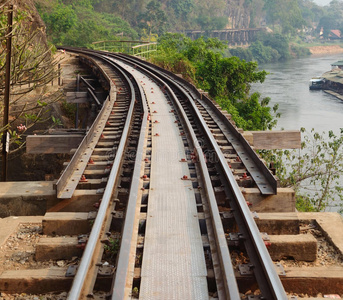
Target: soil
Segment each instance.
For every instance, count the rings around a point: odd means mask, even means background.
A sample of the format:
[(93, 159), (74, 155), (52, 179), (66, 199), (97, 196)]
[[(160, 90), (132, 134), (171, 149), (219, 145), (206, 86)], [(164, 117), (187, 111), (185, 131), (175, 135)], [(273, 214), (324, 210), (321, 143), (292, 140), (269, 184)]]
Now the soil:
[[(41, 237), (43, 237), (42, 232), (42, 223), (27, 223), (25, 224), (20, 224), (17, 231), (12, 234), (0, 248), (0, 273), (6, 270), (38, 269), (51, 267), (55, 266), (64, 268), (69, 265), (77, 263), (79, 259), (76, 257), (69, 261), (64, 260), (37, 262), (35, 259), (35, 248), (36, 244)], [(29, 295), (24, 293), (20, 294), (7, 294), (3, 292), (0, 292), (0, 300), (63, 300), (67, 298), (67, 293), (52, 293), (41, 295)]]
[(328, 46), (317, 46), (309, 47), (309, 49), (313, 56), (314, 55), (326, 55), (343, 53), (343, 48), (339, 45), (332, 45)]

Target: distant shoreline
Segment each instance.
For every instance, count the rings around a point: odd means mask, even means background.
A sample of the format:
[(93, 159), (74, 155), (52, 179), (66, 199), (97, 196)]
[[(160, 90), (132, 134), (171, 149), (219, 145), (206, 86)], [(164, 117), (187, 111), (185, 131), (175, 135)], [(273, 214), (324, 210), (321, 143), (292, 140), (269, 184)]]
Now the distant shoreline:
[(317, 46), (307, 47), (310, 51), (312, 55), (326, 55), (343, 53), (343, 48), (339, 45), (327, 45), (325, 46)]

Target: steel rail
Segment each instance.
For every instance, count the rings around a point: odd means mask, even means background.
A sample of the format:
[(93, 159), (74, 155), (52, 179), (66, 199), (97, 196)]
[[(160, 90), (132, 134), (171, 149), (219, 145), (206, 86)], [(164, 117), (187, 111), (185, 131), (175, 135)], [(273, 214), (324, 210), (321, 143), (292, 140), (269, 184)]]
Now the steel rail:
[[(219, 254), (221, 269), (225, 291), (217, 291), (221, 299), (235, 300), (240, 299), (238, 287), (237, 285), (229, 251), (218, 208), (210, 177), (202, 149), (199, 144), (194, 131), (182, 106), (174, 93), (167, 83), (157, 76), (149, 71), (139, 66), (143, 71), (143, 72), (148, 74), (166, 88), (172, 97), (186, 125), (191, 137), (191, 140), (198, 154), (201, 172), (205, 183), (205, 189), (209, 202), (211, 217), (215, 235), (217, 250)], [(112, 298), (113, 300), (117, 298)]]
[[(131, 92), (131, 103), (128, 112), (122, 135), (108, 180), (97, 215), (90, 234), (89, 239), (83, 254), (75, 277), (73, 281), (72, 287), (68, 295), (68, 299), (72, 300), (79, 299), (84, 289), (85, 289), (84, 284), (87, 276), (96, 275), (88, 271), (94, 266), (93, 256), (97, 245), (100, 241), (103, 228), (103, 223), (109, 213), (108, 210), (112, 197), (113, 190), (118, 177), (124, 151), (129, 134), (129, 126), (132, 120), (133, 113), (135, 102), (135, 94), (133, 85), (125, 73), (121, 68), (117, 68), (122, 74), (129, 85)], [(114, 67), (113, 62), (112, 65)]]
[(259, 284), (260, 289), (264, 297), (268, 299), (288, 299), (268, 251), (261, 237), (260, 232), (251, 214), (251, 212), (241, 191), (223, 154), (201, 115), (192, 99), (188, 96), (189, 99), (195, 113), (197, 114), (203, 128), (206, 132), (209, 139), (219, 159), (221, 167), (224, 171), (224, 175), (229, 183), (234, 199), (230, 199), (236, 204), (238, 209), (234, 210), (235, 216), (239, 216), (246, 226), (245, 228), (249, 235), (246, 239), (251, 239), (251, 242), (254, 247), (254, 251), (247, 246), (247, 250), (250, 258), (258, 252), (258, 261), (252, 261), (255, 265), (254, 271), (256, 279)]
[(80, 80), (86, 85), (87, 85), (88, 89), (89, 87), (94, 93), (96, 89), (82, 76), (80, 76)]
[(135, 210), (137, 203), (141, 183), (140, 176), (144, 154), (145, 137), (147, 133), (148, 125), (148, 107), (146, 101), (146, 97), (141, 85), (137, 83), (140, 93), (142, 96), (143, 112), (141, 128), (137, 149), (135, 162), (127, 207), (126, 212), (124, 227), (122, 234), (121, 243), (117, 261), (116, 272), (112, 289), (112, 300), (124, 299), (128, 296), (126, 291), (127, 285), (127, 279), (129, 270), (130, 252), (131, 245), (134, 232), (134, 225), (136, 217)]
[(261, 193), (266, 195), (277, 194), (277, 182), (275, 178), (258, 156), (256, 152), (251, 147), (247, 141), (242, 135), (233, 125), (218, 109), (210, 98), (200, 93), (196, 87), (190, 83), (177, 76), (171, 72), (163, 69), (148, 62), (143, 61), (135, 57), (129, 56), (125, 54), (115, 54), (118, 56), (128, 58), (135, 63), (143, 63), (151, 68), (151, 69), (159, 71), (170, 77), (185, 88), (189, 89), (189, 93), (194, 95), (194, 98), (198, 98), (199, 103), (204, 102), (212, 109), (216, 115), (229, 130), (230, 134), (224, 134), (232, 144), (233, 147), (242, 159), (242, 163), (243, 163), (254, 180)]
[[(229, 167), (223, 154), (201, 115), (193, 100), (184, 88), (177, 83), (173, 82), (164, 75), (158, 72), (161, 77), (163, 77), (178, 88), (188, 99), (201, 125), (218, 157), (222, 169), (232, 192), (233, 199), (232, 200), (237, 208), (234, 211), (235, 216), (238, 217), (245, 226), (245, 230), (248, 234), (245, 237), (253, 248), (247, 247), (248, 254), (253, 260), (255, 276), (263, 296), (267, 299), (287, 299), (286, 293), (266, 247), (261, 237), (260, 232), (251, 214), (250, 210), (238, 185)], [(201, 161), (202, 155), (199, 155)], [(225, 248), (228, 248), (227, 243)]]
[[(102, 131), (105, 126), (105, 122), (101, 123), (101, 119), (108, 117), (111, 109), (115, 100), (114, 94), (110, 94), (110, 95), (105, 101), (101, 109), (91, 127), (87, 132), (85, 136), (77, 149), (68, 165), (64, 170), (62, 174), (56, 184), (57, 198), (62, 199), (67, 199), (71, 198), (84, 171), (90, 158), (91, 152), (86, 150), (91, 140), (98, 140), (100, 137)], [(103, 69), (102, 71), (109, 83), (111, 82), (109, 78), (104, 74)], [(115, 90), (114, 85), (111, 89)]]
[(92, 90), (93, 89), (88, 88), (87, 90), (91, 96), (92, 99), (94, 100), (98, 107), (101, 107), (102, 106), (100, 102), (95, 94)]

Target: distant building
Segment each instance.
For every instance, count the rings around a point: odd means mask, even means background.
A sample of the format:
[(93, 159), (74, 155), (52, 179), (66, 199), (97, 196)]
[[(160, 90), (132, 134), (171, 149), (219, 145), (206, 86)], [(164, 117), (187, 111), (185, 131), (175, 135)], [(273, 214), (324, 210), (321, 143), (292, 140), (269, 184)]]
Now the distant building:
[(328, 38), (332, 40), (335, 40), (343, 38), (341, 37), (341, 33), (340, 30), (330, 30), (330, 32)]

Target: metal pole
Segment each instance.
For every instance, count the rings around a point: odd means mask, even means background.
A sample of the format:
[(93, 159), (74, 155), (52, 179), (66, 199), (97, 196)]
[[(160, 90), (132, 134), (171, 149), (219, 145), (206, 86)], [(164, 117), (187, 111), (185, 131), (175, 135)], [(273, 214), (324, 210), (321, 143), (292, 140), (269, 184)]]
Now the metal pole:
[(2, 143), (3, 141), (2, 158), (2, 181), (7, 181), (7, 150), (8, 152), (7, 145), (8, 126), (9, 120), (9, 104), (10, 92), (11, 70), (11, 56), (12, 38), (13, 16), (13, 5), (9, 5), (8, 8), (9, 9), (8, 14), (7, 36), (6, 51), (6, 69), (5, 82), (4, 105), (4, 110), (3, 127), (5, 128), (3, 134), (3, 138)]
[[(77, 130), (78, 126), (79, 112), (79, 103), (76, 103), (75, 121), (75, 127)], [(80, 88), (80, 74), (78, 74), (77, 77), (77, 84), (76, 91), (79, 92)]]

